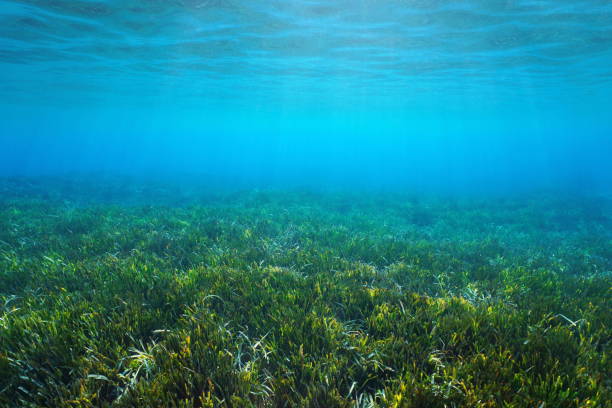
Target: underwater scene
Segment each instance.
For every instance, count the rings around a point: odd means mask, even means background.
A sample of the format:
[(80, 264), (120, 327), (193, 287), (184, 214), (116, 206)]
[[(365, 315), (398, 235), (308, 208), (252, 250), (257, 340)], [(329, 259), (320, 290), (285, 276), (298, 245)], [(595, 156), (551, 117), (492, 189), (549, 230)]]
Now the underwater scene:
[(612, 3), (608, 0), (120, 0), (0, 0), (0, 407), (135, 407), (496, 408), (612, 408)]

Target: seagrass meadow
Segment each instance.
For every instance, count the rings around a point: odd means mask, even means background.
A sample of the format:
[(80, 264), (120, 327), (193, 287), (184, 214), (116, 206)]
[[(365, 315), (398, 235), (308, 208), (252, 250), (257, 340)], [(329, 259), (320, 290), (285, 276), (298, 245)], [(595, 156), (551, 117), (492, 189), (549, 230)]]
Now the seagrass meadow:
[(0, 408), (612, 408), (612, 0), (0, 0)]
[(494, 198), (376, 193), (211, 189), (202, 184), (193, 187), (96, 181), (5, 179), (0, 182), (0, 406), (9, 407), (611, 407), (610, 314), (612, 274), (611, 199), (603, 197), (574, 197), (542, 193)]

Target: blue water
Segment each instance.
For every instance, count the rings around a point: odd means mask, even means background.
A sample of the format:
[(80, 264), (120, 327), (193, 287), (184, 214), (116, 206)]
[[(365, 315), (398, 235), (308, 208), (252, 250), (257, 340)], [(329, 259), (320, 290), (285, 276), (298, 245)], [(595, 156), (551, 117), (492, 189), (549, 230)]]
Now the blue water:
[(495, 1), (491, 0), (315, 1), (128, 0), (120, 1), (58, 0), (1, 0), (0, 5), (0, 175), (109, 174), (175, 177), (193, 175), (261, 185), (298, 185), (466, 190), (569, 189), (612, 191), (612, 3), (608, 0)]

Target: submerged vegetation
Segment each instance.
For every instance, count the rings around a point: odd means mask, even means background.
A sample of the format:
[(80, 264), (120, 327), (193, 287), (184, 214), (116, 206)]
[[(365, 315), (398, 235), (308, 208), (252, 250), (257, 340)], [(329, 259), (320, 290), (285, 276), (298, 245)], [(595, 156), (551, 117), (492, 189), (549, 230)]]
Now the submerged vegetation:
[(201, 187), (189, 189), (51, 181), (5, 180), (0, 183), (0, 406), (14, 407), (458, 407), (611, 407), (610, 359), (612, 283), (612, 202), (604, 198), (581, 198), (543, 194), (517, 197), (469, 198), (375, 194), (256, 191), (231, 192)]

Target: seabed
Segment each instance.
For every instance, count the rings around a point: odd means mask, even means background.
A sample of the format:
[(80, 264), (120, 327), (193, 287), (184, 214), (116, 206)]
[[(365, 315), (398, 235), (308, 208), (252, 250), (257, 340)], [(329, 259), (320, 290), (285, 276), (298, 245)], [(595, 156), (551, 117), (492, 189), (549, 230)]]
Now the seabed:
[(0, 185), (0, 404), (6, 407), (429, 407), (609, 407), (612, 400), (610, 376), (612, 257), (612, 202), (609, 198), (537, 193), (500, 197), (457, 196), (363, 192), (328, 192), (206, 188), (205, 183), (193, 188), (108, 182), (81, 182), (51, 179), (2, 179)]

